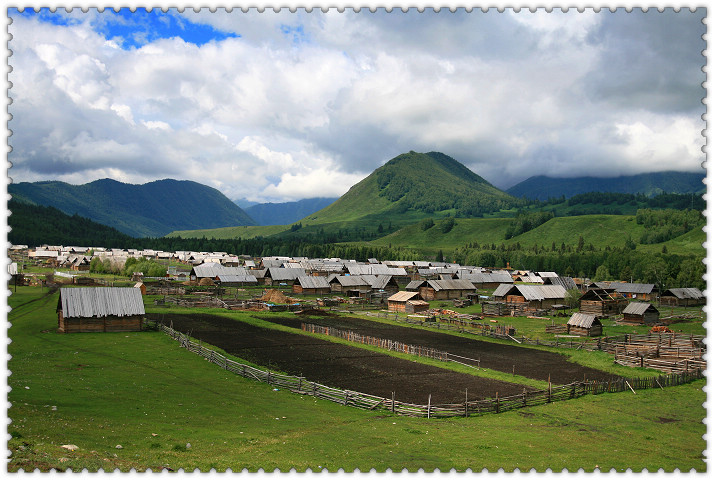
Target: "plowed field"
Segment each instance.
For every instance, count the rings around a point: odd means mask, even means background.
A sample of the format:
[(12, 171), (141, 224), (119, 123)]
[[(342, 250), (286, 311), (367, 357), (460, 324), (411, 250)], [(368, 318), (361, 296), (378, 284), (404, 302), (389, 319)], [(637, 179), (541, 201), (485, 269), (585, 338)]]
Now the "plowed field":
[(455, 372), (353, 347), (322, 340), (299, 334), (258, 327), (225, 317), (201, 314), (182, 315), (174, 314), (160, 314), (147, 317), (174, 323), (172, 328), (190, 335), (247, 361), (330, 386), (391, 398), (394, 391), (396, 400), (411, 403), (426, 404), (431, 393), (432, 404), (457, 403), (464, 401), (466, 389), (470, 400), (501, 396), (523, 393), (524, 386)]

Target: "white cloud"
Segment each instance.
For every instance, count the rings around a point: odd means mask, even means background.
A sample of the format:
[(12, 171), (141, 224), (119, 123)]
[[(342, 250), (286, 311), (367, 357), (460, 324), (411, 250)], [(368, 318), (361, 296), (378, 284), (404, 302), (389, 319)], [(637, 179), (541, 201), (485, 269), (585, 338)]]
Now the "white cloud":
[(219, 188), (230, 198), (284, 200), (340, 194), (384, 162), (404, 151), (441, 151), (457, 159), (502, 188), (535, 174), (593, 175), (593, 164), (613, 175), (671, 168), (695, 170), (702, 160), (702, 106), (697, 97), (704, 79), (696, 50), (702, 43), (696, 22), (700, 16), (691, 13), (646, 15), (579, 13), (450, 13), (320, 12), (210, 13), (205, 9), (198, 13), (187, 10), (182, 17), (241, 35), (197, 46), (177, 38), (155, 40), (137, 49), (121, 50), (121, 38), (108, 39), (94, 31), (88, 19), (102, 20), (97, 15), (72, 13), (77, 22), (63, 27), (17, 16), (11, 25), (11, 113), (13, 177), (18, 181), (57, 178), (90, 181), (102, 174), (139, 183), (164, 178), (190, 179)]

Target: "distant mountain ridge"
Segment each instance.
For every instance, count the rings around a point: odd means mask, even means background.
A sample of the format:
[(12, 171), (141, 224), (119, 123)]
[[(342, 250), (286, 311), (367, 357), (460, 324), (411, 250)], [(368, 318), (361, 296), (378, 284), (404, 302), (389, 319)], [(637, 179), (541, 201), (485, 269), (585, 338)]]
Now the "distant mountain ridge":
[(247, 207), (243, 207), (246, 213), (257, 222), (258, 225), (286, 225), (294, 223), (305, 217), (326, 207), (336, 201), (336, 198), (317, 197), (319, 198), (310, 198), (292, 202), (272, 203), (261, 203), (252, 205)]
[(533, 176), (509, 188), (506, 192), (516, 197), (523, 197), (533, 200), (539, 200), (543, 201), (564, 196), (568, 198), (581, 193), (598, 192), (629, 193), (634, 194), (641, 193), (647, 196), (653, 196), (660, 193), (700, 193), (705, 191), (704, 179), (706, 173), (668, 171), (608, 178), (592, 177), (558, 178), (543, 176)]
[(109, 225), (126, 234), (135, 237), (160, 237), (173, 231), (206, 228), (216, 228), (239, 225), (255, 225), (255, 221), (240, 208), (216, 189), (195, 182), (166, 179), (140, 185), (128, 184), (109, 179), (103, 179), (82, 185), (71, 185), (60, 181), (24, 182), (9, 185), (8, 190), (15, 200), (37, 205), (52, 206), (69, 215), (77, 214), (102, 224)]

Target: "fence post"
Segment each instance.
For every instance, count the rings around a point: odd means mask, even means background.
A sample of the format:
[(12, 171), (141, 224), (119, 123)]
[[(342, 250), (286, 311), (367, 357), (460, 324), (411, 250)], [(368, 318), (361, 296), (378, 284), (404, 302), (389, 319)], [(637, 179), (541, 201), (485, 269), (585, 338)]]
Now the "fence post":
[(430, 418), (430, 409), (431, 399), (431, 395), (430, 393), (428, 399), (427, 414), (427, 418)]
[(500, 413), (500, 406), (499, 401), (498, 392), (496, 392), (496, 399), (495, 397), (496, 403), (496, 413)]
[(465, 417), (468, 417), (468, 390), (466, 387), (465, 400)]
[(395, 411), (395, 392), (393, 391), (392, 393), (391, 408), (392, 413), (396, 412)]

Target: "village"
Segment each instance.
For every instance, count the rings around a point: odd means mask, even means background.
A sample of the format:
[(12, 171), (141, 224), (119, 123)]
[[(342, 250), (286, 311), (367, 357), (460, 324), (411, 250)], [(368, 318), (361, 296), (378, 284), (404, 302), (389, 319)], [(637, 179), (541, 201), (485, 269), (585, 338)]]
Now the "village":
[[(451, 328), (519, 343), (564, 346), (580, 348), (597, 338), (625, 335), (625, 344), (637, 344), (656, 334), (658, 340), (648, 347), (623, 347), (615, 361), (624, 365), (645, 366), (646, 361), (664, 371), (692, 370), (703, 366), (703, 348), (683, 350), (681, 356), (668, 356), (664, 364), (661, 355), (661, 334), (669, 334), (666, 341), (671, 346), (678, 326), (703, 321), (704, 294), (696, 288), (670, 288), (660, 292), (656, 285), (611, 281), (593, 282), (586, 278), (572, 278), (553, 272), (536, 272), (513, 269), (496, 269), (430, 261), (392, 261), (279, 257), (255, 258), (223, 252), (202, 252), (107, 249), (102, 247), (46, 246), (31, 249), (22, 244), (10, 247), (11, 285), (33, 285), (43, 287), (77, 287), (87, 291), (86, 296), (74, 289), (62, 288), (58, 308), (58, 332), (141, 330), (144, 324), (144, 302), (136, 294), (153, 296), (153, 305), (261, 311), (317, 312), (321, 309), (346, 313), (355, 312), (444, 329)], [(136, 271), (123, 278), (115, 273), (130, 259), (152, 262), (155, 277)], [(100, 300), (95, 291), (108, 286), (125, 288), (119, 297)], [(686, 336), (691, 345), (700, 343), (702, 336), (691, 334)], [(90, 271), (92, 265), (99, 265), (108, 273), (100, 274)], [(98, 302), (107, 302), (111, 307), (86, 306)], [(116, 267), (114, 274), (109, 274), (112, 265)]]

